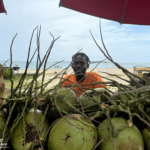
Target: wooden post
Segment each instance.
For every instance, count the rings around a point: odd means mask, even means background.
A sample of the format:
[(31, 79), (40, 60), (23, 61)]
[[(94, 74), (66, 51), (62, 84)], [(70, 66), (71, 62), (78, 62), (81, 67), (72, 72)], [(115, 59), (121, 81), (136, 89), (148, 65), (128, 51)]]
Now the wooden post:
[[(5, 84), (3, 82), (3, 77), (4, 69), (3, 65), (0, 64), (0, 96), (2, 97), (4, 93), (5, 88)], [(3, 103), (3, 101), (0, 97), (0, 107)]]

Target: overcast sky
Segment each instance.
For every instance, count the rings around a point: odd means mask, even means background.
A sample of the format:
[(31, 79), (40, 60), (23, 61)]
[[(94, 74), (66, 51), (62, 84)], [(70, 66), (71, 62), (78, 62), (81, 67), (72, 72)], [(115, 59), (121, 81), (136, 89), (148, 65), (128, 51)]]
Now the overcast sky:
[[(13, 51), (13, 61), (26, 61), (27, 57), (29, 44), (31, 35), (33, 30), (36, 26), (41, 25), (40, 50), (41, 57), (42, 59), (52, 41), (52, 37), (49, 32), (51, 32), (55, 38), (61, 36), (55, 43), (54, 45), (48, 61), (61, 61), (59, 60), (71, 61), (71, 57), (79, 50), (83, 48), (82, 52), (86, 53), (89, 57), (91, 61), (99, 61), (106, 58), (101, 52), (94, 42), (90, 33), (90, 29), (98, 44), (103, 48), (100, 36), (99, 23), (99, 18), (85, 14), (69, 9), (62, 7), (59, 8), (59, 0), (27, 0), (23, 1), (19, 0), (3, 0), (5, 7), (7, 11), (7, 16), (4, 12), (0, 14), (0, 60), (6, 60), (10, 58), (10, 49), (11, 41), (17, 32), (17, 37), (15, 38), (12, 51)], [(117, 62), (135, 62), (150, 63), (150, 26), (128, 25), (121, 25), (117, 22), (111, 21), (105, 19), (101, 19), (102, 28), (102, 32), (105, 45), (113, 59)], [(32, 44), (31, 51), (32, 55), (36, 47), (36, 31), (34, 37)]]

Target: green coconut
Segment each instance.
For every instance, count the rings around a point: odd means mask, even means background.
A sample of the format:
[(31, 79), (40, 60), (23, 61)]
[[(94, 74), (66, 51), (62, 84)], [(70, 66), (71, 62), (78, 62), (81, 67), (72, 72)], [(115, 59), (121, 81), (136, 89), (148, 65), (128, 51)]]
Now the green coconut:
[(145, 149), (148, 150), (150, 149), (150, 127), (147, 127), (143, 129), (141, 133), (142, 133), (143, 138), (145, 145)]
[[(31, 109), (25, 116), (25, 128), (26, 136), (24, 139), (24, 134), (23, 129), (24, 131), (23, 123), (23, 119), (21, 119), (21, 120), (17, 126), (16, 126), (12, 132), (11, 139), (11, 143), (14, 150), (24, 150), (26, 146), (26, 150), (28, 150), (32, 148), (39, 148), (41, 146), (40, 143), (44, 144), (43, 143), (45, 138), (48, 130), (49, 125), (45, 117), (43, 118), (43, 116), (42, 112), (38, 110), (37, 111), (37, 116), (35, 115), (34, 110), (35, 109)], [(42, 117), (43, 119), (43, 121), (42, 122)]]
[[(6, 121), (4, 112), (1, 110), (0, 111), (0, 140), (3, 136), (4, 129), (6, 125)], [(4, 137), (4, 141), (5, 141), (8, 134), (8, 129), (7, 127), (5, 133)]]
[[(117, 136), (113, 136), (112, 140), (113, 139), (116, 150), (144, 150), (144, 144), (142, 136), (138, 128), (137, 128), (133, 123), (131, 127), (124, 128), (127, 124), (127, 120), (123, 118), (119, 117), (113, 117), (115, 118), (111, 118), (111, 123), (113, 127), (113, 133), (122, 128), (123, 128), (125, 129), (121, 130)], [(98, 131), (100, 141), (101, 140), (109, 136), (109, 132), (107, 128), (107, 119), (105, 119), (98, 127)], [(109, 137), (108, 139), (106, 139), (99, 145), (98, 150), (113, 150), (113, 146)]]
[(108, 97), (109, 95), (108, 91), (107, 93), (106, 90), (103, 88), (94, 88), (96, 89), (92, 89), (95, 91), (89, 90), (88, 90), (81, 95), (79, 99), (80, 103), (81, 106), (82, 104), (82, 109), (83, 107), (85, 111), (93, 111), (98, 110), (100, 109), (99, 104), (103, 102), (107, 102), (108, 101), (106, 97), (102, 95), (102, 93), (105, 94), (107, 94)]
[[(64, 112), (68, 113), (74, 110), (72, 107), (77, 108), (78, 103), (77, 100), (75, 93), (71, 89), (63, 87), (62, 87), (58, 88), (58, 89), (59, 90), (51, 92), (50, 94), (53, 94), (52, 106), (51, 111), (52, 114), (51, 115), (51, 117), (53, 117), (52, 115), (54, 115), (54, 117), (60, 116), (59, 115), (59, 110), (62, 113), (66, 113)], [(65, 103), (66, 102), (68, 103)]]
[(91, 150), (94, 146), (97, 143), (98, 135), (97, 131), (93, 123), (90, 121), (85, 120), (84, 117), (79, 114), (69, 114), (59, 119), (53, 126), (50, 132), (48, 142), (48, 150)]

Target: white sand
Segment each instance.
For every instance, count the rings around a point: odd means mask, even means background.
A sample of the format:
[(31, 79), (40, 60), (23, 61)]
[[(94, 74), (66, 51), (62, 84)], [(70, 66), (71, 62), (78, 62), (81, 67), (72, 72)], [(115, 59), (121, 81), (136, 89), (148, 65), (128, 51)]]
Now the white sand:
[[(117, 68), (97, 68), (93, 70), (92, 68), (88, 69), (87, 69), (87, 72), (91, 72), (90, 71), (99, 73), (99, 75), (103, 78), (104, 82), (109, 81), (108, 78), (109, 79), (110, 79), (114, 80), (120, 83), (125, 84), (127, 84), (125, 85), (130, 84), (116, 77), (108, 75), (104, 73), (100, 73), (100, 71), (105, 71), (107, 73), (118, 75), (120, 77), (124, 79), (129, 80), (127, 76), (122, 72), (123, 71)], [(55, 72), (59, 73), (60, 72), (65, 69), (60, 68), (58, 69), (49, 69), (47, 70), (45, 75), (44, 82), (45, 83), (56, 76)], [(54, 86), (59, 83), (60, 77), (62, 77), (62, 72), (61, 74), (58, 78), (53, 80), (53, 81), (49, 83), (47, 87), (48, 89), (53, 87)], [(73, 69), (69, 69), (65, 72), (68, 74), (74, 74)], [(35, 70), (30, 70), (30, 69), (26, 72), (29, 73), (34, 73), (37, 71)], [(133, 73), (133, 68), (125, 68), (129, 71)], [(38, 79), (39, 83), (42, 79), (42, 74)], [(115, 89), (116, 88), (110, 87), (109, 88), (109, 89), (114, 91)], [(23, 70), (19, 70), (19, 73), (23, 73), (25, 71)], [(40, 72), (44, 71), (41, 68)], [(108, 79), (106, 79), (107, 77)]]

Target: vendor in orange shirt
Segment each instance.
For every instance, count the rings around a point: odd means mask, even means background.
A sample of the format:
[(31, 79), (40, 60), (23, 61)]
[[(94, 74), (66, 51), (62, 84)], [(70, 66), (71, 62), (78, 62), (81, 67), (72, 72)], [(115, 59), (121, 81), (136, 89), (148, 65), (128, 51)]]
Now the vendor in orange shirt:
[[(89, 67), (89, 59), (87, 55), (83, 53), (77, 53), (72, 57), (72, 61), (71, 65), (74, 71), (75, 75), (73, 75), (69, 74), (65, 75), (64, 79), (61, 80), (65, 82), (60, 86), (65, 87), (70, 86), (76, 84), (76, 86), (72, 89), (75, 93), (77, 97), (80, 97), (84, 91), (81, 89), (87, 90), (89, 90), (85, 88), (92, 88), (90, 89), (101, 88), (107, 88), (105, 84), (101, 83), (99, 83), (91, 85), (87, 85), (85, 84), (90, 84), (98, 81), (103, 82), (104, 82), (102, 78), (101, 78), (97, 72), (86, 72), (86, 71)], [(65, 81), (63, 80), (68, 79)]]

